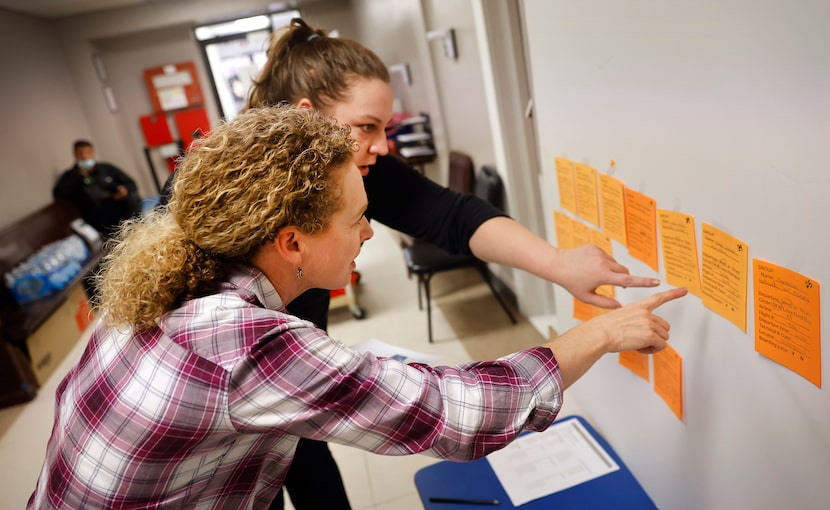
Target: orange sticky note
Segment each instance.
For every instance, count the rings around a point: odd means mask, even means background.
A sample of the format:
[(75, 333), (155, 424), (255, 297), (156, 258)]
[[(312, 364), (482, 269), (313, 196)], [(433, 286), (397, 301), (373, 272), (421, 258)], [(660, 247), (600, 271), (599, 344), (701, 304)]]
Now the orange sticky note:
[(706, 306), (730, 321), (746, 333), (748, 254), (748, 244), (708, 224), (702, 223), (702, 247), (701, 251), (702, 267), (702, 302)]
[(645, 380), (649, 382), (649, 355), (640, 353), (636, 351), (625, 351), (619, 353), (619, 364), (627, 368)]
[(569, 211), (576, 215), (577, 213), (577, 207), (575, 185), (575, 179), (573, 162), (563, 157), (555, 157), (555, 163), (559, 195), (560, 199), (560, 206), (564, 209)]
[[(597, 244), (600, 248), (610, 250), (610, 240), (597, 231), (578, 221), (573, 220), (573, 234), (572, 236), (574, 248), (588, 244)], [(587, 321), (596, 316), (606, 313), (610, 310), (594, 306), (583, 302), (576, 298), (573, 298), (573, 318), (583, 321)], [(614, 293), (613, 286), (607, 285), (596, 289), (596, 293), (610, 297), (613, 297)]]
[[(586, 321), (603, 314), (610, 312), (610, 309), (602, 308), (586, 303), (574, 297), (573, 300), (573, 318), (582, 321)], [(609, 296), (599, 291), (604, 287), (601, 287), (596, 290), (598, 294), (606, 295), (608, 297), (613, 297), (613, 295)]]
[(690, 215), (680, 213), (663, 209), (658, 209), (657, 213), (661, 239), (662, 251), (667, 283), (679, 287), (685, 287), (694, 295), (701, 297), (700, 274), (698, 260), (694, 218)]
[(656, 214), (656, 200), (626, 187), (625, 192), (626, 235), (628, 243), (629, 254), (650, 266), (654, 271), (658, 271), (658, 264)]
[(590, 229), (590, 242), (600, 248), (609, 255), (612, 255), (612, 246), (610, 238), (606, 235), (599, 231), (595, 229)]
[(559, 211), (554, 211), (553, 213), (555, 229), (557, 240), (557, 247), (561, 249), (569, 249), (574, 247), (573, 242), (573, 228), (574, 220), (565, 214)]
[(572, 239), (573, 243), (572, 247), (576, 248), (591, 243), (591, 228), (577, 220), (573, 221)]
[(599, 226), (599, 207), (596, 169), (589, 165), (581, 163), (574, 163), (577, 206), (578, 216), (594, 225)]
[(589, 320), (594, 317), (594, 307), (574, 297), (573, 300), (573, 318), (584, 322)]
[[(611, 239), (607, 236), (595, 229), (590, 229), (590, 242), (597, 246), (610, 256), (613, 256)], [(596, 288), (596, 293), (608, 297), (614, 297), (615, 293), (615, 289), (613, 285), (604, 285)]]
[(653, 355), (654, 385), (654, 390), (665, 402), (674, 413), (678, 419), (683, 420), (683, 406), (682, 397), (683, 393), (682, 372), (682, 358), (670, 345), (663, 350)]
[[(584, 225), (577, 221), (573, 221), (576, 225), (574, 231), (579, 233), (574, 235), (577, 243), (574, 247), (581, 246), (585, 244), (595, 244), (611, 256), (611, 242), (609, 238), (597, 230)], [(609, 312), (610, 310), (585, 303), (576, 298), (573, 298), (573, 318), (583, 321), (589, 320), (592, 318)], [(596, 288), (596, 293), (604, 296), (613, 298), (615, 293), (613, 285), (604, 285)]]
[(627, 247), (625, 220), (624, 184), (619, 180), (607, 174), (599, 174), (600, 197), (601, 211), (602, 232), (623, 245)]
[(753, 258), (754, 305), (755, 327), (755, 351), (790, 369), (821, 388), (820, 283), (814, 279), (774, 264)]

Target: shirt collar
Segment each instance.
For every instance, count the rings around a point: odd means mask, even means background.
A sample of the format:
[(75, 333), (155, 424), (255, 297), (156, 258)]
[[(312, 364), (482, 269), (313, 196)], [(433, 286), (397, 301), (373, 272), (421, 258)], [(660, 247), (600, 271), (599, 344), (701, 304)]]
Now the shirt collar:
[(267, 308), (273, 310), (282, 310), (285, 308), (279, 295), (274, 287), (264, 273), (253, 267), (240, 265), (231, 270), (229, 280), (232, 284), (238, 287), (249, 291), (255, 294), (259, 301)]

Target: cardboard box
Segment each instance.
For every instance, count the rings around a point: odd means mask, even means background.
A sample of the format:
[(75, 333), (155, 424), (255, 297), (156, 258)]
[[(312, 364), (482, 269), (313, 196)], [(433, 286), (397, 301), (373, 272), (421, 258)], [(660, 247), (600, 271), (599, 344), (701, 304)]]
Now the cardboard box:
[(69, 292), (65, 301), (26, 341), (31, 359), (32, 370), (39, 385), (42, 386), (78, 342), (81, 335), (92, 321), (92, 316), (86, 295), (81, 284), (76, 284)]

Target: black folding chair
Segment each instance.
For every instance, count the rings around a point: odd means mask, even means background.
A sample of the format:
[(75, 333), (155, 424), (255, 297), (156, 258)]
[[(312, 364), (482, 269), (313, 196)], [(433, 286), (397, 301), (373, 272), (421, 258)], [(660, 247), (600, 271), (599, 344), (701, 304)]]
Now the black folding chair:
[[(431, 307), (430, 280), (436, 274), (443, 272), (471, 267), (478, 271), (513, 324), (517, 322), (509, 307), (494, 287), (492, 283), (487, 263), (472, 255), (458, 254), (452, 254), (429, 242), (421, 240), (416, 240), (402, 247), (406, 265), (410, 275), (415, 274), (418, 278), (418, 287), (419, 309), (423, 309), (422, 298), (422, 292), (425, 297), (428, 327), (428, 336), (429, 342), (433, 342)], [(474, 194), (501, 209), (502, 204), (503, 186), (499, 175), (492, 167), (484, 166), (474, 184)]]

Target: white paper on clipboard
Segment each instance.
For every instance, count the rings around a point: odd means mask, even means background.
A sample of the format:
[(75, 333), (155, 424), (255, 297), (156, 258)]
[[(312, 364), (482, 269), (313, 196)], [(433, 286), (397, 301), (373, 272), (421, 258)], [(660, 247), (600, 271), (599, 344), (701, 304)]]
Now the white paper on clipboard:
[(524, 434), (506, 447), (490, 454), (486, 457), (514, 506), (518, 506), (525, 503), (566, 489), (618, 470), (619, 466), (583, 425), (577, 419), (570, 419), (559, 423), (555, 423), (543, 432)]

